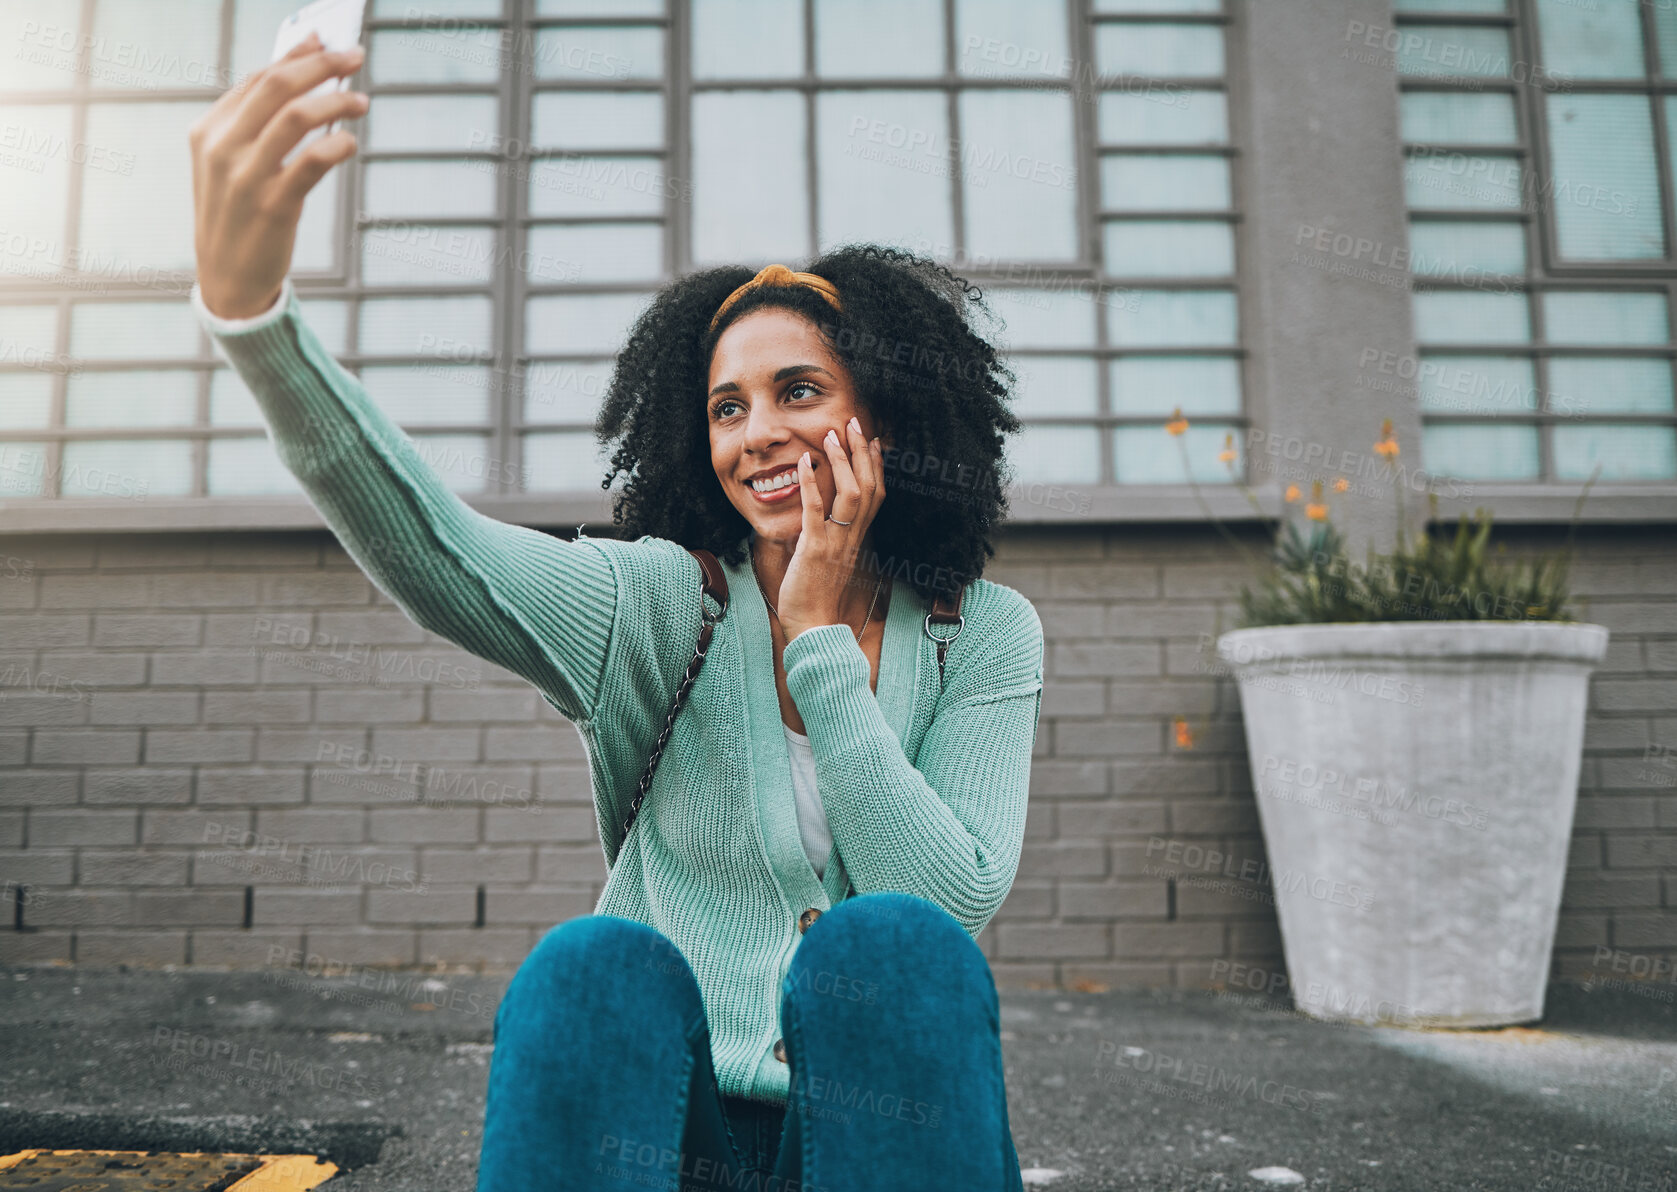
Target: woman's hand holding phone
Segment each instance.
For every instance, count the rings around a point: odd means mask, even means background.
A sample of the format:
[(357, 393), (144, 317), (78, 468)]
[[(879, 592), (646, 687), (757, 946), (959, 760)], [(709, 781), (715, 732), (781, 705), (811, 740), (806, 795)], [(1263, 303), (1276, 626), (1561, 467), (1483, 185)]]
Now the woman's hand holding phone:
[(221, 318), (248, 318), (269, 309), (276, 300), (289, 269), (305, 197), (332, 167), (353, 155), (358, 145), (353, 134), (343, 129), (320, 137), (285, 164), (283, 159), (311, 129), (335, 120), (352, 119), (366, 112), (370, 99), (364, 92), (347, 91), (311, 96), (307, 94), (326, 79), (355, 74), (365, 54), (361, 47), (328, 53), (313, 34), (276, 62), (254, 72), (221, 96), (189, 129), (195, 212), (195, 249), (200, 292), (208, 311)]

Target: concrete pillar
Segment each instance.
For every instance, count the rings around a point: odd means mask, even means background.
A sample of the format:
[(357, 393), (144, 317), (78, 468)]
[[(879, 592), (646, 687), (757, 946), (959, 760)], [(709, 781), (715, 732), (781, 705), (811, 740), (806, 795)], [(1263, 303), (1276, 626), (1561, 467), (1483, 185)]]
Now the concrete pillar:
[[(1408, 250), (1395, 60), (1368, 31), (1394, 28), (1389, 0), (1247, 0), (1232, 35), (1245, 44), (1239, 79), (1231, 80), (1232, 109), (1246, 147), (1242, 275), (1246, 278), (1250, 400), (1254, 423), (1245, 454), (1253, 487), (1298, 481), (1304, 497), (1288, 513), (1300, 517), (1311, 486), (1297, 471), (1322, 479), (1332, 521), (1345, 532), (1353, 558), (1361, 559), (1369, 542), (1384, 550), (1395, 534), (1397, 496), (1409, 499), (1411, 532), (1426, 512), (1424, 495), (1382, 478), (1389, 469), (1371, 450), (1387, 417), (1401, 448), (1402, 477), (1420, 465), (1420, 418), (1414, 384), (1415, 345), (1407, 273)], [(1344, 495), (1331, 490), (1338, 475), (1353, 485)]]

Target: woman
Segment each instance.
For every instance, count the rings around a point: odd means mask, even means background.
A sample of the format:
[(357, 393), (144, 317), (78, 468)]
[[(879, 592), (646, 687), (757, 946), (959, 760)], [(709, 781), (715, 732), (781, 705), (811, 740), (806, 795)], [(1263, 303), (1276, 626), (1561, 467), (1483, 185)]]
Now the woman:
[[(1042, 683), (1042, 627), (1028, 600), (979, 576), (1002, 509), (1002, 436), (1020, 426), (1004, 405), (1010, 374), (966, 320), (978, 296), (940, 267), (886, 249), (845, 248), (801, 271), (727, 268), (691, 275), (664, 290), (632, 329), (599, 418), (601, 440), (619, 442), (610, 477), (628, 478), (614, 509), (626, 538), (566, 541), (479, 515), (453, 495), (302, 321), (286, 272), (304, 195), (356, 142), (342, 130), (281, 161), (309, 128), (367, 110), (358, 92), (303, 98), (322, 79), (354, 73), (360, 58), (306, 44), (219, 99), (192, 130), (199, 283), (192, 301), (261, 405), (278, 452), (357, 563), (416, 623), (529, 680), (584, 736), (608, 880), (593, 914), (552, 927), (521, 966), (497, 1012), (479, 1189), (605, 1188), (654, 1182), (690, 1187), (1020, 1189), (1022, 1180), (1008, 1124), (994, 982), (974, 939), (1005, 898), (1017, 869)], [(731, 597), (631, 831), (623, 822), (710, 608), (699, 596), (700, 567), (685, 547), (712, 549), (724, 561)], [(962, 623), (941, 661), (927, 615), (936, 596), (960, 594)]]

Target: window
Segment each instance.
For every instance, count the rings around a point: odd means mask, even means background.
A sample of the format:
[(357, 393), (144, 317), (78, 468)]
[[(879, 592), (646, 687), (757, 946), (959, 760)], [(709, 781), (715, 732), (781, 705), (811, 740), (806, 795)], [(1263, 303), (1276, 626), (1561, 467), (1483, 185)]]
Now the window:
[[(1160, 429), (1178, 404), (1196, 421), (1185, 441), (1197, 480), (1228, 482), (1216, 451), (1243, 419), (1233, 228), (1237, 220), (1225, 79), (1227, 18), (1219, 0), (1100, 1), (1072, 6), (1053, 0), (691, 0), (692, 264), (793, 259), (851, 240), (878, 240), (934, 256), (979, 282), (1006, 325), (999, 337), (1021, 382), (1016, 408), (1027, 428), (1009, 447), (1018, 480), (1087, 486), (1181, 481), (1184, 463)], [(893, 36), (873, 35), (887, 21)]]
[[(1216, 450), (1245, 423), (1234, 231), (1239, 209), (1226, 82), (1229, 17), (1218, 0), (452, 0), (419, 4), (372, 0), (360, 88), (374, 95), (355, 157), (316, 187), (305, 210), (291, 273), (311, 327), (462, 494), (596, 493), (606, 465), (591, 432), (616, 350), (655, 289), (680, 273), (720, 262), (798, 261), (849, 240), (880, 240), (936, 257), (982, 284), (1007, 325), (999, 334), (1021, 379), (1017, 408), (1028, 429), (1010, 447), (1018, 479), (1090, 486), (1179, 482), (1184, 464), (1159, 429), (1178, 405), (1195, 423), (1185, 442), (1198, 480), (1228, 481)], [(21, 48), (0, 82), (0, 149), (9, 199), (0, 273), (0, 497), (299, 497), (299, 488), (274, 455), (253, 399), (194, 322), (186, 299), (193, 275), (187, 129), (227, 83), (266, 63), (274, 30), (295, 0), (161, 0), (151, 3), (16, 1), (0, 13), (0, 36)]]
[(1677, 409), (1673, 406), (1672, 211), (1669, 92), (1677, 96), (1677, 29), (1669, 6), (1626, 0), (1526, 0), (1447, 3), (1399, 0), (1401, 115), (1419, 356), (1412, 375), (1423, 418), (1423, 459), (1428, 471), (1471, 479), (1514, 482), (1580, 482), (1601, 465), (1601, 481), (1654, 482), (1677, 479)]
[[(1092, 41), (1099, 78), (1096, 95), (1100, 251), (1103, 275), (1112, 282), (1100, 328), (1114, 480), (1119, 483), (1227, 482), (1236, 475), (1215, 458), (1227, 434), (1237, 432), (1243, 409), (1234, 227), (1237, 219), (1228, 95), (1222, 81), (1228, 52), (1221, 4), (1194, 0), (1096, 0)], [(1177, 452), (1159, 430), (1178, 406), (1192, 423)]]

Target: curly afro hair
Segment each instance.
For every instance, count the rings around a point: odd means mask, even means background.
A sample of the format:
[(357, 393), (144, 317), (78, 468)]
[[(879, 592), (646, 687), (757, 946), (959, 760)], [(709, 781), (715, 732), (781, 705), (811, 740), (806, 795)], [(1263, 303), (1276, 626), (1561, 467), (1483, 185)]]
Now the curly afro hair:
[(1006, 486), (1013, 480), (1004, 458), (1004, 435), (1022, 428), (1009, 406), (1016, 378), (987, 339), (973, 328), (978, 317), (997, 325), (979, 290), (941, 265), (901, 250), (873, 245), (847, 245), (821, 256), (803, 268), (833, 282), (841, 298), (842, 314), (808, 286), (761, 286), (739, 299), (713, 331), (708, 326), (723, 300), (756, 272), (736, 265), (686, 275), (661, 291), (637, 320), (619, 357), (594, 429), (601, 445), (617, 444), (602, 489), (626, 478), (614, 501), (613, 522), (631, 540), (647, 534), (713, 552), (733, 567), (745, 563), (750, 525), (722, 492), (711, 462), (705, 402), (710, 357), (721, 334), (744, 314), (764, 306), (783, 307), (808, 317), (851, 372), (859, 401), (881, 426), (886, 496), (870, 528), (877, 559), (863, 561), (911, 585), (928, 603), (940, 595), (952, 598), (980, 574), (994, 549), (989, 536), (1007, 510)]

